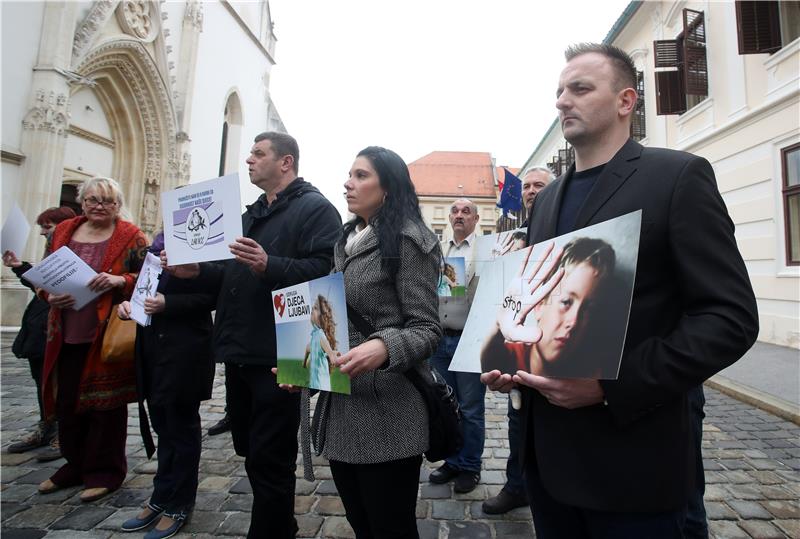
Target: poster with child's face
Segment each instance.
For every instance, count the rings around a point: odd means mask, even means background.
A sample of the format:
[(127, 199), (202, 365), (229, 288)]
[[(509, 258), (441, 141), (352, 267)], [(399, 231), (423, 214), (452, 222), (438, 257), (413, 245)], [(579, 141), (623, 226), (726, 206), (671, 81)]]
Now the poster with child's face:
[(348, 323), (342, 272), (334, 274), (272, 292), (277, 349), (278, 382), (332, 392), (350, 394), (350, 379), (335, 366), (335, 359), (349, 351)]
[(497, 258), (525, 248), (527, 240), (527, 228), (519, 228), (517, 229), (480, 236), (476, 238), (475, 261), (475, 275), (480, 276), (485, 265)]
[(440, 274), (438, 286), (438, 295), (441, 297), (462, 297), (466, 295), (466, 282), (465, 257), (444, 257), (440, 263)]

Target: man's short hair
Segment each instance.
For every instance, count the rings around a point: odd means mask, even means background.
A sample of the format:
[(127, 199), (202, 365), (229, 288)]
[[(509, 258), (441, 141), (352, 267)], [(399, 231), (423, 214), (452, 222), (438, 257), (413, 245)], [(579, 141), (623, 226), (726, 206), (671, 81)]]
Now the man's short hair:
[(460, 198), (453, 201), (450, 206), (450, 211), (452, 211), (452, 209), (457, 202), (467, 202), (472, 210), (475, 214), (478, 214), (478, 207), (475, 203), (468, 199), (464, 198)]
[(625, 88), (632, 88), (636, 89), (637, 73), (635, 66), (631, 58), (624, 50), (612, 45), (597, 43), (578, 43), (567, 48), (565, 52), (565, 57), (568, 62), (578, 56), (589, 53), (598, 53), (608, 58), (616, 74), (615, 81), (617, 86), (615, 90), (619, 91)]
[(529, 173), (536, 171), (540, 171), (544, 172), (548, 174), (548, 182), (552, 182), (556, 177), (552, 170), (546, 166), (541, 165), (531, 167), (524, 172), (522, 176), (523, 180)]
[(253, 142), (257, 143), (267, 139), (271, 142), (272, 148), (279, 158), (290, 154), (293, 158), (293, 169), (296, 175), (299, 170), (299, 149), (297, 141), (291, 136), (287, 134), (273, 131), (259, 133), (255, 138)]

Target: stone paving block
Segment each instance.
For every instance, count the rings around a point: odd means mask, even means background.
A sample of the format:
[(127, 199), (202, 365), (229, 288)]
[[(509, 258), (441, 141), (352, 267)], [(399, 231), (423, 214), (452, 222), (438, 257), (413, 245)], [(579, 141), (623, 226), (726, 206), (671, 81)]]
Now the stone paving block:
[(800, 519), (796, 519), (786, 520), (782, 519), (773, 521), (774, 526), (775, 525), (790, 537), (795, 538), (800, 537)]
[(152, 493), (150, 489), (137, 489), (123, 488), (114, 493), (112, 493), (108, 499), (107, 504), (116, 507), (123, 508), (127, 507), (131, 508), (141, 508), (147, 500), (149, 500)]
[(7, 484), (18, 479), (19, 478), (36, 470), (33, 468), (22, 466), (7, 466), (3, 465), (1, 469), (0, 474), (0, 482)]
[(38, 494), (35, 486), (31, 485), (20, 485), (12, 484), (2, 490), (2, 500), (5, 502), (22, 502), (30, 498), (35, 495), (38, 496)]
[(305, 515), (296, 517), (299, 529), (297, 536), (302, 538), (311, 537), (316, 537), (319, 530), (322, 525), (324, 520), (322, 517)]
[(48, 531), (36, 529), (10, 529), (2, 528), (2, 537), (5, 539), (39, 539), (43, 537), (47, 534)]
[[(27, 500), (27, 503), (37, 504), (40, 503), (46, 503), (54, 505), (66, 502), (69, 500), (73, 502), (72, 505), (78, 505), (82, 502), (76, 497), (82, 488), (78, 486), (61, 489), (48, 494), (38, 494), (38, 492), (32, 497)], [(5, 500), (5, 490), (3, 493), (3, 497)]]
[(134, 467), (133, 468), (136, 473), (145, 474), (155, 474), (157, 470), (157, 461), (145, 461), (140, 464)]
[(16, 484), (25, 484), (38, 485), (45, 480), (50, 478), (53, 473), (51, 469), (45, 468), (30, 471), (29, 473), (16, 479)]
[(438, 539), (440, 531), (440, 522), (433, 520), (417, 520), (417, 528), (420, 539)]
[(200, 468), (200, 472), (208, 475), (215, 476), (213, 475), (220, 476), (231, 477), (239, 465), (231, 462), (208, 461), (206, 462), (202, 462)]
[(188, 522), (182, 530), (188, 533), (207, 533), (214, 534), (219, 526), (226, 518), (227, 514), (211, 511), (203, 511), (195, 509), (192, 514)]
[(718, 521), (709, 521), (709, 532), (712, 537), (720, 539), (750, 539), (750, 536), (734, 522), (730, 521), (718, 520)]
[(487, 486), (479, 484), (476, 488), (471, 491), (467, 493), (454, 493), (453, 495), (456, 500), (484, 500), (488, 497), (486, 493), (487, 489)]
[(296, 495), (294, 501), (294, 514), (305, 514), (310, 512), (313, 505), (316, 502), (317, 498), (313, 496), (301, 495)]
[(252, 487), (250, 483), (248, 478), (244, 477), (235, 482), (228, 490), (231, 494), (252, 494)]
[(96, 525), (97, 529), (109, 530), (113, 532), (119, 532), (121, 529), (121, 525), (127, 520), (136, 516), (141, 512), (141, 508), (127, 508), (125, 509), (119, 509), (113, 513), (107, 518)]
[(344, 517), (334, 516), (325, 519), (321, 532), (322, 537), (333, 539), (354, 539), (355, 535), (350, 525)]
[(770, 500), (760, 502), (767, 511), (777, 519), (800, 519), (800, 504), (796, 501)]
[(196, 498), (195, 507), (203, 510), (212, 511), (220, 510), (220, 508), (230, 496), (225, 492), (198, 492)]
[(781, 486), (773, 485), (757, 485), (755, 488), (763, 497), (772, 500), (791, 500), (796, 499), (796, 496), (791, 492)]
[(741, 521), (737, 524), (748, 533), (752, 537), (760, 539), (783, 539), (786, 535), (769, 522), (755, 520), (753, 521)]
[(505, 484), (505, 473), (498, 471), (493, 471), (481, 471), (481, 483), (486, 484), (492, 484), (501, 485)]
[(415, 511), (415, 515), (417, 519), (424, 519), (428, 517), (428, 511), (430, 506), (430, 502), (423, 500), (418, 498), (416, 504)]
[(318, 481), (309, 482), (303, 479), (298, 479), (296, 482), (295, 495), (307, 495), (313, 493), (316, 489), (319, 483)]
[(16, 503), (8, 502), (3, 502), (0, 505), (0, 513), (3, 523), (15, 514), (26, 509), (29, 506)]
[(128, 488), (139, 489), (153, 489), (153, 476), (148, 474), (143, 474), (141, 475), (134, 475), (128, 480), (124, 482), (124, 487)]
[(458, 520), (466, 518), (468, 503), (454, 500), (431, 500), (431, 518), (435, 519)]
[(737, 513), (741, 518), (746, 520), (751, 519), (771, 519), (772, 515), (761, 505), (755, 501), (739, 500), (728, 500), (727, 505)]
[(716, 484), (707, 484), (705, 488), (704, 499), (706, 501), (723, 501), (729, 498), (730, 494), (722, 485)]
[(316, 512), (321, 515), (337, 515), (341, 516), (345, 515), (345, 509), (339, 496), (321, 496), (315, 508)]
[(464, 521), (460, 522), (447, 522), (446, 526), (449, 530), (448, 539), (489, 539), (492, 537), (490, 528), (488, 524), (480, 522)]
[(2, 457), (0, 459), (0, 463), (4, 466), (15, 466), (32, 460), (34, 456), (31, 452), (24, 453), (12, 454), (6, 452), (6, 448), (3, 448)]
[(215, 532), (215, 535), (247, 536), (250, 525), (250, 513), (233, 513), (228, 516)]
[(720, 502), (707, 502), (705, 505), (708, 520), (736, 520), (737, 516), (735, 512), (731, 510), (728, 506)]
[(494, 526), (496, 533), (496, 537), (504, 539), (509, 539), (513, 537), (524, 538), (529, 538), (534, 537), (534, 530), (531, 522), (495, 522)]
[(61, 518), (71, 511), (71, 507), (55, 505), (36, 505), (20, 512), (3, 522), (3, 527), (24, 528), (45, 528), (55, 521)]
[[(328, 479), (332, 479), (332, 475), (329, 466), (314, 466), (314, 474), (316, 479), (323, 480)], [(298, 467), (298, 471), (300, 471), (302, 477), (302, 467)]]
[[(81, 539), (107, 539), (113, 535), (113, 532), (109, 530), (90, 530), (86, 531), (82, 531), (79, 535)], [(44, 539), (75, 539), (76, 535), (76, 530), (51, 530), (44, 537)]]
[(764, 485), (771, 485), (780, 484), (784, 482), (782, 478), (773, 471), (753, 471), (748, 473), (755, 479), (756, 483), (757, 482)]
[(235, 481), (234, 479), (228, 477), (214, 476), (203, 478), (198, 485), (198, 490), (202, 491), (223, 492), (228, 490)]
[(421, 486), (420, 489), (420, 497), (427, 499), (443, 499), (451, 497), (451, 488), (449, 484), (435, 484), (429, 483)]
[(99, 523), (106, 519), (116, 511), (112, 508), (96, 506), (86, 505), (76, 509), (52, 524), (51, 528), (55, 530), (80, 530), (84, 531), (93, 529)]
[(316, 494), (321, 495), (338, 495), (338, 491), (333, 480), (323, 480), (319, 485), (316, 490)]

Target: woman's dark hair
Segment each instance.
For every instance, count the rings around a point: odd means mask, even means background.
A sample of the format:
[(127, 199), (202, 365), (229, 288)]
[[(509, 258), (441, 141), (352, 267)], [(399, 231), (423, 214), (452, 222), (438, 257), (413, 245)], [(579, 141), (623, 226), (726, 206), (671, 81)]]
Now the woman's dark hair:
[[(378, 175), (380, 186), (386, 193), (384, 202), (369, 222), (374, 228), (378, 238), (378, 246), (384, 268), (388, 268), (392, 275), (399, 269), (400, 253), (401, 231), (406, 222), (410, 221), (424, 227), (424, 222), (419, 207), (419, 201), (406, 164), (398, 154), (388, 149), (376, 146), (370, 146), (359, 152), (357, 157), (364, 157), (368, 159)], [(349, 235), (363, 219), (357, 217), (344, 224), (343, 242)]]
[(60, 207), (52, 207), (45, 210), (37, 216), (36, 223), (41, 226), (47, 223), (57, 224), (67, 219), (75, 217), (76, 213), (71, 208), (64, 206)]

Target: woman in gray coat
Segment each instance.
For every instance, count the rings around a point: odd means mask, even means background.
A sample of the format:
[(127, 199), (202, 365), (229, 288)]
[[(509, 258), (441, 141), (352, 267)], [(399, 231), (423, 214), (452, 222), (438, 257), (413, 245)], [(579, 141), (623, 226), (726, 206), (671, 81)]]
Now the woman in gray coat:
[(438, 315), (437, 283), (441, 253), (436, 237), (425, 225), (420, 214), (417, 197), (405, 163), (395, 152), (379, 147), (368, 147), (360, 152), (354, 162), (345, 185), (348, 208), (356, 217), (344, 226), (343, 236), (334, 249), (334, 271), (343, 271), (347, 301), (375, 330), (366, 338), (350, 322), (349, 329), (350, 351), (337, 359), (341, 371), (351, 377), (351, 396), (321, 391), (312, 427), (315, 449), (330, 461), (332, 475), (357, 538), (418, 538), (415, 514), (421, 454), (428, 449), (427, 411), (421, 396), (404, 373), (411, 368), (427, 368), (426, 360), (436, 349), (441, 333)]

